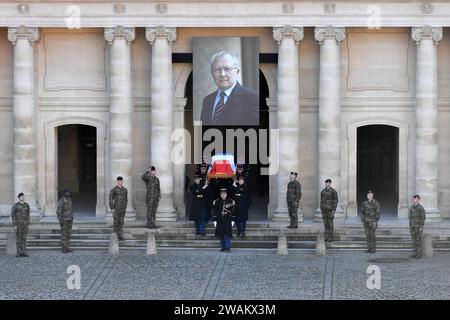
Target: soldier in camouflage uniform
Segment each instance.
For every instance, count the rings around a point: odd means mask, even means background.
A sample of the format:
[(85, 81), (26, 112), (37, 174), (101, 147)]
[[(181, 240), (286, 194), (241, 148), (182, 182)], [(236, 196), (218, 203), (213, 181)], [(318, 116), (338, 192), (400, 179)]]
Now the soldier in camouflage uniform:
[(123, 179), (120, 175), (117, 179), (117, 185), (111, 189), (109, 197), (109, 205), (111, 210), (112, 210), (114, 222), (114, 231), (117, 235), (119, 240), (124, 240), (123, 235), (123, 230), (124, 220), (126, 212), (128, 200), (127, 199), (127, 189), (123, 185)]
[(325, 188), (321, 192), (320, 197), (320, 207), (325, 230), (324, 235), (325, 241), (331, 242), (333, 237), (333, 222), (334, 216), (338, 202), (338, 195), (335, 189), (331, 188), (331, 179), (327, 179), (325, 182)]
[(365, 233), (367, 237), (367, 244), (368, 248), (366, 252), (371, 253), (375, 253), (376, 249), (376, 241), (375, 234), (378, 223), (380, 216), (380, 211), (381, 207), (379, 202), (373, 198), (373, 192), (369, 190), (367, 194), (367, 200), (362, 204), (361, 213), (361, 220), (363, 224), (365, 229)]
[(422, 205), (419, 203), (420, 199), (420, 195), (414, 195), (413, 200), (414, 204), (410, 207), (409, 212), (409, 220), (410, 232), (413, 243), (413, 248), (414, 252), (411, 257), (419, 259), (422, 257), (422, 241), (423, 229), (425, 221), (425, 211)]
[(291, 172), (290, 177), (290, 182), (288, 183), (287, 190), (286, 198), (288, 209), (290, 220), (290, 225), (286, 228), (298, 228), (298, 214), (299, 202), (301, 198), (302, 194), (301, 189), (301, 185), (297, 179), (298, 173), (296, 172)]
[(11, 212), (12, 223), (15, 228), (17, 245), (17, 257), (28, 257), (26, 250), (26, 239), (28, 231), (28, 227), (30, 224), (30, 208), (29, 204), (24, 201), (24, 196), (23, 192), (18, 194), (19, 201), (13, 205)]
[(156, 213), (159, 201), (160, 197), (161, 199), (160, 184), (159, 180), (156, 176), (156, 170), (154, 166), (152, 166), (142, 175), (142, 179), (146, 185), (146, 194), (147, 216), (147, 228), (159, 228), (156, 224)]
[(60, 224), (61, 232), (61, 241), (62, 249), (63, 253), (74, 252), (70, 247), (70, 241), (73, 222), (73, 212), (72, 201), (70, 197), (70, 191), (67, 189), (63, 189), (63, 196), (59, 199), (57, 207), (57, 216)]

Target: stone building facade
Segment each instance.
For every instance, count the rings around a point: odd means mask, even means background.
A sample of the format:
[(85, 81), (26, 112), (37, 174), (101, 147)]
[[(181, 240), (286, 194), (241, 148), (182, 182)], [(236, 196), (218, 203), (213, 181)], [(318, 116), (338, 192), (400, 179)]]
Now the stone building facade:
[[(269, 128), (279, 130), (279, 172), (269, 178), (268, 219), (287, 220), (285, 197), (288, 172), (298, 171), (303, 187), (302, 216), (306, 220), (317, 216), (318, 196), (325, 178), (331, 178), (340, 198), (338, 217), (344, 218), (357, 217), (358, 187), (364, 183), (357, 168), (371, 167), (371, 175), (383, 175), (374, 168), (394, 169), (395, 213), (405, 219), (412, 195), (420, 193), (430, 222), (450, 217), (450, 3), (443, 1), (295, 1), (252, 0), (243, 2), (231, 0), (215, 1), (74, 1), (72, 5), (64, 1), (51, 0), (43, 2), (31, 0), (26, 2), (0, 1), (0, 216), (8, 216), (17, 193), (24, 192), (33, 210), (33, 219), (55, 215), (59, 179), (77, 163), (74, 158), (60, 164), (58, 129), (69, 124), (95, 127), (95, 211), (97, 216), (107, 216), (108, 193), (118, 175), (123, 176), (130, 195), (128, 219), (145, 214), (145, 187), (139, 178), (150, 163), (157, 167), (163, 193), (157, 216), (160, 221), (175, 221), (184, 215), (184, 180), (186, 165), (169, 162), (174, 143), (170, 137), (175, 128), (185, 128), (186, 107), (189, 97), (186, 88), (192, 69), (192, 62), (172, 58), (192, 54), (192, 38), (204, 36), (252, 36), (260, 38), (260, 53), (274, 56), (274, 60), (260, 61), (260, 69), (268, 88)], [(377, 126), (366, 138), (380, 144), (372, 148), (358, 145), (359, 128)], [(391, 138), (370, 139), (385, 132), (383, 128), (392, 128)], [(377, 158), (374, 164), (369, 158), (376, 148)], [(384, 153), (383, 142), (393, 154)]]

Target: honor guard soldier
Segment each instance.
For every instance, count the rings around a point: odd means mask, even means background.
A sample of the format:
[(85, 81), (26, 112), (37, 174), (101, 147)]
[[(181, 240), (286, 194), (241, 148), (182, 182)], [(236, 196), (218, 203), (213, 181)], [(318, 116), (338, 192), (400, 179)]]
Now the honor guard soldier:
[(229, 252), (231, 247), (232, 232), (232, 228), (234, 224), (235, 215), (234, 217), (235, 202), (227, 197), (227, 189), (223, 187), (220, 191), (220, 197), (213, 202), (213, 219), (215, 227), (215, 236), (220, 238), (221, 244), (221, 251)]
[(426, 217), (424, 207), (420, 203), (420, 196), (416, 194), (413, 198), (413, 204), (410, 208), (408, 218), (409, 216), (409, 222), (410, 232), (413, 244), (413, 253), (411, 257), (419, 259), (422, 257), (422, 238), (424, 225)]
[(142, 175), (142, 179), (146, 185), (146, 195), (147, 217), (147, 228), (153, 229), (158, 227), (156, 224), (156, 213), (159, 202), (159, 200), (161, 197), (160, 184), (159, 180), (156, 176), (156, 169), (153, 165)]
[(200, 236), (205, 237), (206, 235), (206, 230), (205, 230), (207, 219), (208, 221), (207, 212), (207, 197), (206, 190), (209, 186), (201, 182), (202, 179), (200, 174), (194, 174), (194, 181), (190, 187), (191, 192), (193, 196), (192, 205), (191, 203), (190, 220), (195, 221), (196, 235), (197, 240)]
[(12, 223), (15, 228), (17, 245), (17, 257), (28, 257), (26, 250), (26, 240), (28, 231), (28, 227), (30, 224), (30, 208), (29, 204), (24, 201), (24, 194), (19, 192), (18, 197), (19, 201), (13, 205), (11, 213)]
[(67, 189), (63, 189), (63, 196), (59, 199), (57, 207), (57, 216), (60, 224), (61, 234), (61, 241), (62, 249), (63, 253), (74, 252), (70, 247), (70, 243), (72, 227), (73, 223), (73, 212), (72, 201), (70, 197), (70, 191)]
[(370, 189), (367, 194), (367, 200), (362, 204), (361, 213), (361, 220), (364, 226), (367, 239), (367, 246), (368, 248), (366, 252), (371, 253), (376, 253), (376, 241), (375, 234), (378, 223), (380, 216), (380, 210), (381, 210), (379, 202), (373, 198), (373, 193)]
[(325, 179), (325, 188), (321, 191), (320, 196), (320, 208), (324, 225), (325, 230), (324, 235), (325, 241), (331, 242), (333, 238), (333, 221), (338, 202), (338, 195), (335, 189), (331, 188), (331, 183), (332, 183), (331, 179)]
[(286, 198), (288, 209), (290, 220), (290, 225), (286, 228), (298, 228), (298, 216), (299, 202), (302, 195), (300, 182), (297, 180), (298, 172), (290, 172), (290, 181), (288, 184), (287, 189)]
[(237, 232), (237, 236), (240, 236), (245, 239), (246, 223), (248, 219), (248, 214), (250, 203), (249, 192), (243, 175), (241, 175), (238, 180), (238, 184), (236, 186), (235, 199), (234, 197), (235, 203), (235, 212)]
[(111, 189), (109, 197), (109, 205), (113, 215), (114, 227), (114, 231), (117, 235), (119, 240), (124, 240), (123, 235), (123, 230), (124, 220), (126, 212), (128, 200), (127, 199), (127, 189), (123, 185), (123, 179), (120, 175), (117, 179), (117, 185)]

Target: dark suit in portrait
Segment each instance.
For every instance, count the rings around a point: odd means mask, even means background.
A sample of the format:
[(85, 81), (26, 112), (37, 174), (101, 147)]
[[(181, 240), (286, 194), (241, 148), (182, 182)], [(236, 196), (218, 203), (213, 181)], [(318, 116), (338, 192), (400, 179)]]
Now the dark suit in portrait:
[(203, 126), (238, 126), (242, 125), (251, 126), (259, 126), (259, 98), (257, 93), (243, 86), (237, 81), (235, 86), (229, 95), (224, 105), (223, 110), (219, 117), (213, 117), (214, 106), (215, 104), (218, 91), (215, 91), (204, 98), (202, 103), (201, 120)]

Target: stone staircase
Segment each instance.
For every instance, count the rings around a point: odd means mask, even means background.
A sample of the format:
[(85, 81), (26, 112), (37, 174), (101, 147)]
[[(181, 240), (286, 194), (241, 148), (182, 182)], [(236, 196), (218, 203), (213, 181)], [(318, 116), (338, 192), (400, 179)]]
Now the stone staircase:
[[(305, 223), (295, 230), (285, 229), (286, 224), (279, 224), (264, 222), (249, 222), (247, 228), (246, 239), (233, 239), (233, 248), (262, 249), (276, 249), (280, 231), (287, 233), (288, 248), (297, 249), (314, 249), (316, 245), (317, 233), (323, 231), (320, 223)], [(212, 223), (208, 224), (206, 230), (207, 236), (199, 240), (195, 239), (195, 231), (193, 223), (187, 222), (178, 222), (171, 224), (167, 224), (158, 230), (156, 237), (157, 247), (178, 248), (219, 248), (219, 241), (214, 236), (214, 229)], [(72, 248), (87, 249), (107, 249), (112, 228), (111, 223), (103, 222), (75, 223), (72, 232)], [(327, 247), (331, 249), (366, 250), (366, 240), (363, 227), (357, 224), (335, 224), (334, 242)], [(398, 249), (411, 249), (411, 240), (408, 225), (380, 225), (377, 231), (377, 248), (389, 250)], [(27, 246), (31, 248), (48, 249), (60, 248), (60, 232), (58, 223), (35, 223), (30, 228), (27, 240)], [(438, 250), (450, 250), (450, 226), (445, 224), (426, 225), (426, 231), (432, 235), (434, 248)], [(132, 234), (128, 228), (142, 228), (144, 223), (128, 223), (123, 231), (125, 240), (120, 242), (120, 248), (125, 249), (145, 248), (147, 241), (146, 235)], [(13, 230), (10, 224), (0, 224), (0, 248), (6, 248), (7, 234)]]

